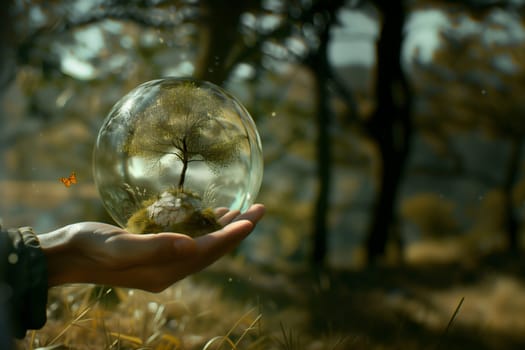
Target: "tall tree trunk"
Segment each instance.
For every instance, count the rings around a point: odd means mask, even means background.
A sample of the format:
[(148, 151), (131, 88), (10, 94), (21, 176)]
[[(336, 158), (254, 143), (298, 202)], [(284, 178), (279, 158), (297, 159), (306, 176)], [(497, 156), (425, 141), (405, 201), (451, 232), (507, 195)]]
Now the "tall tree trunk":
[(227, 78), (235, 62), (240, 35), (239, 30), (239, 25), (241, 14), (253, 5), (251, 0), (231, 0), (227, 4), (223, 1), (217, 0), (207, 0), (202, 2), (201, 11), (202, 11), (200, 24), (201, 32), (200, 37), (203, 43), (201, 46), (201, 51), (196, 61), (195, 74), (197, 78), (212, 82), (218, 85), (222, 85)]
[(518, 234), (518, 221), (515, 214), (512, 196), (512, 191), (516, 180), (516, 176), (518, 172), (521, 158), (522, 144), (522, 139), (518, 136), (513, 136), (511, 143), (511, 147), (509, 159), (507, 165), (506, 174), (503, 186), (504, 203), (502, 208), (504, 217), (505, 218), (504, 225), (507, 235), (507, 246), (510, 253), (517, 253), (519, 249)]
[(313, 63), (318, 63), (317, 69), (314, 69), (317, 88), (316, 90), (318, 99), (316, 112), (317, 132), (317, 167), (318, 189), (314, 218), (312, 240), (312, 253), (311, 260), (314, 265), (320, 267), (324, 266), (325, 262), (327, 247), (327, 219), (331, 187), (332, 170), (331, 155), (331, 146), (329, 134), (330, 120), (330, 112), (329, 100), (325, 70), (326, 64), (326, 42), (323, 42), (316, 58)]
[(335, 14), (344, 2), (336, 1), (321, 3), (326, 7), (318, 9), (324, 18), (324, 26), (320, 34), (320, 44), (316, 51), (312, 53), (307, 61), (315, 77), (316, 83), (317, 106), (315, 111), (316, 115), (317, 131), (316, 149), (317, 153), (317, 168), (318, 190), (313, 221), (311, 264), (319, 268), (324, 267), (326, 261), (328, 229), (327, 225), (332, 181), (332, 150), (329, 132), (331, 125), (333, 112), (330, 105), (330, 97), (328, 87), (328, 80), (330, 73), (328, 58), (328, 44), (330, 40), (330, 29), (334, 21)]
[(411, 95), (401, 65), (401, 51), (403, 40), (403, 29), (406, 15), (402, 2), (385, 0), (375, 1), (383, 16), (381, 34), (377, 46), (376, 103), (376, 108), (369, 121), (368, 130), (372, 138), (376, 142), (379, 159), (381, 167), (378, 176), (378, 187), (366, 244), (368, 263), (375, 263), (384, 255), (389, 238), (389, 234), (393, 227), (396, 202), (405, 164), (409, 150), (412, 130), (410, 111)]

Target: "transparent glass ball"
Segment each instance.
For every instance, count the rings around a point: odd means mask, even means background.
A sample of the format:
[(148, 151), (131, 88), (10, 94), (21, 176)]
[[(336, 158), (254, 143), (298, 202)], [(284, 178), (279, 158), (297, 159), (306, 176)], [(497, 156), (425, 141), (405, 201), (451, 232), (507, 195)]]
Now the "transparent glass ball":
[(94, 149), (93, 164), (94, 179), (105, 207), (114, 220), (122, 227), (134, 233), (159, 232), (178, 232), (195, 236), (210, 232), (220, 227), (218, 217), (228, 210), (245, 211), (255, 200), (261, 184), (263, 173), (263, 163), (261, 142), (254, 122), (245, 107), (233, 96), (214, 84), (193, 79), (165, 78), (147, 82), (137, 87), (117, 102), (106, 118), (99, 132)]

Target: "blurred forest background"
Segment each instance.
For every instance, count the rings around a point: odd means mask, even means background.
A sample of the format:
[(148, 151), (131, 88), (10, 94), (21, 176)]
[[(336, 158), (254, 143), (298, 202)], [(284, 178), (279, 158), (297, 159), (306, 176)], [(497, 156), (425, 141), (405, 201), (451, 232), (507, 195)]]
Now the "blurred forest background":
[[(237, 254), (251, 265), (282, 271), (316, 271), (313, 315), (344, 312), (326, 301), (350, 302), (352, 315), (332, 315), (329, 324), (335, 330), (352, 333), (363, 315), (356, 313), (359, 298), (352, 300), (354, 291), (367, 285), (366, 295), (383, 290), (382, 298), (413, 309), (402, 311), (405, 329), (421, 322), (436, 338), (463, 295), (464, 326), (470, 325), (472, 348), (509, 348), (525, 344), (525, 288), (523, 284), (523, 250), (525, 246), (525, 0), (414, 0), (408, 1), (312, 0), (129, 0), (15, 0), (11, 7), (3, 6), (2, 97), (0, 140), (0, 214), (4, 227), (32, 225), (39, 233), (83, 219), (110, 222), (93, 182), (91, 156), (98, 128), (114, 103), (139, 83), (165, 76), (195, 77), (221, 85), (243, 102), (256, 122), (263, 144), (265, 168), (263, 184), (257, 201), (266, 204), (267, 214), (254, 233), (243, 243)], [(366, 305), (373, 317), (368, 322), (378, 327), (388, 343), (402, 332), (384, 320), (387, 306)], [(58, 179), (75, 170), (79, 183), (67, 189)], [(409, 284), (428, 287), (416, 304)], [(434, 303), (440, 316), (431, 322), (428, 303)], [(439, 290), (430, 298), (429, 290)]]

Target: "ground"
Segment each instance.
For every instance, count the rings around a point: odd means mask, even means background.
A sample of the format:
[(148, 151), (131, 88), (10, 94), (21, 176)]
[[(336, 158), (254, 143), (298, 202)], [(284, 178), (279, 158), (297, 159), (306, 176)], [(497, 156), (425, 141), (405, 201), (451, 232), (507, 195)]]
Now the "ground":
[[(235, 295), (235, 299), (239, 300), (257, 295), (261, 302), (265, 300), (277, 310), (296, 310), (296, 319), (289, 317), (288, 324), (302, 332), (315, 338), (329, 333), (338, 334), (347, 339), (348, 345), (342, 348), (424, 349), (439, 347), (450, 349), (516, 349), (525, 347), (525, 287), (523, 274), (525, 263), (519, 259), (503, 255), (492, 255), (467, 263), (458, 263), (372, 268), (356, 271), (330, 271), (319, 273), (308, 271), (284, 273), (273, 270), (248, 274), (241, 269), (235, 274), (229, 269), (216, 273), (217, 278), (223, 275), (233, 275), (233, 282), (225, 288), (225, 295)], [(448, 331), (446, 327), (463, 298), (462, 303)], [(211, 271), (199, 277), (203, 280), (210, 279)]]
[(105, 297), (103, 305), (83, 286), (71, 286), (51, 290), (48, 324), (39, 332), (28, 334), (22, 346), (33, 348), (60, 344), (66, 349), (296, 349), (304, 350), (375, 349), (525, 349), (525, 286), (523, 273), (525, 266), (523, 259), (506, 255), (492, 255), (462, 263), (423, 264), (348, 270), (315, 271), (304, 267), (268, 267), (252, 264), (239, 257), (226, 257), (210, 268), (177, 284), (160, 294), (122, 290)]

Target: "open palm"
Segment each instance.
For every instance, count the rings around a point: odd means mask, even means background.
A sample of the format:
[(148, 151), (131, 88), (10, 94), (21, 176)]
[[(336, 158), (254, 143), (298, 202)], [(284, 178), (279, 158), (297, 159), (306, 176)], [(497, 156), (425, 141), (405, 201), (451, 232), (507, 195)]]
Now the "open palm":
[(264, 205), (256, 204), (243, 214), (236, 211), (224, 211), (219, 220), (223, 228), (200, 237), (192, 238), (181, 233), (132, 234), (116, 226), (98, 222), (83, 222), (70, 225), (52, 232), (40, 235), (41, 244), (48, 261), (49, 287), (65, 283), (93, 283), (140, 289), (155, 292), (162, 291), (177, 281), (208, 266), (233, 249), (251, 232), (264, 213)]

